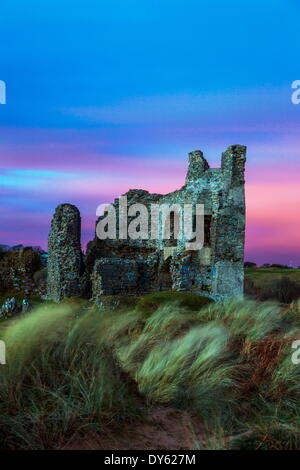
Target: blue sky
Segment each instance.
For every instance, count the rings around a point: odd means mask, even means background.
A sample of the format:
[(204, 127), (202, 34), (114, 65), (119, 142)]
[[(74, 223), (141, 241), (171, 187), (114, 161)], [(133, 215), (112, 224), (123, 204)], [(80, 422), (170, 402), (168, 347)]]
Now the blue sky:
[(248, 145), (247, 193), (248, 209), (247, 256), (260, 262), (275, 260), (300, 264), (299, 227), (298, 219), (300, 196), (297, 190), (299, 179), (300, 106), (291, 105), (291, 82), (300, 78), (298, 54), (300, 5), (296, 0), (251, 1), (147, 0), (26, 1), (2, 0), (0, 10), (0, 79), (7, 83), (7, 104), (0, 107), (0, 168), (2, 228), (0, 242), (46, 244), (48, 228), (55, 205), (61, 202), (75, 202), (82, 211), (84, 242), (92, 237), (96, 206), (130, 187), (141, 186), (153, 191), (165, 192), (180, 186), (184, 179), (188, 152), (197, 148), (203, 149), (212, 165), (220, 164), (220, 154), (228, 145), (239, 143)]

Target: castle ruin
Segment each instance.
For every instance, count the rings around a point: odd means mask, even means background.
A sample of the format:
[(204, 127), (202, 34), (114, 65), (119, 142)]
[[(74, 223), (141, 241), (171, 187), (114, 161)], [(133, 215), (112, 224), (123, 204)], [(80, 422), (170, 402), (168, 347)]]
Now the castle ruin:
[[(137, 203), (149, 207), (153, 204), (185, 204), (204, 204), (204, 246), (199, 250), (186, 250), (183, 240), (174, 238), (168, 239), (99, 239), (95, 233), (95, 239), (88, 243), (86, 254), (82, 254), (80, 240), (80, 213), (74, 205), (62, 204), (57, 207), (53, 218), (49, 235), (48, 251), (49, 252), (47, 298), (59, 302), (62, 298), (75, 296), (92, 297), (98, 303), (106, 295), (138, 295), (152, 292), (173, 290), (192, 292), (207, 296), (217, 300), (243, 294), (244, 274), (245, 206), (245, 178), (246, 146), (233, 145), (222, 154), (221, 168), (211, 168), (200, 150), (189, 153), (189, 164), (185, 184), (182, 188), (165, 195), (153, 194), (141, 189), (131, 189), (125, 195), (129, 206)], [(117, 213), (119, 209), (119, 200), (115, 199), (114, 206)]]

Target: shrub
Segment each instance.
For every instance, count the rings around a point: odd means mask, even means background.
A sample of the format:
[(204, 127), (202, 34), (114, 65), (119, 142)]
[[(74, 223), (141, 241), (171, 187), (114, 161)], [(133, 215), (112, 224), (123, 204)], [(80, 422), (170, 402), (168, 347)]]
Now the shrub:
[(275, 264), (277, 263), (273, 264), (270, 265), (271, 268), (282, 269), (289, 269), (289, 266), (287, 265), (277, 264), (279, 263)]
[(280, 303), (284, 303), (288, 304), (297, 299), (300, 298), (300, 288), (299, 284), (292, 280), (288, 277), (282, 277), (279, 279), (272, 281), (272, 285), (267, 286), (260, 290), (259, 297), (262, 300), (267, 300), (271, 299), (279, 301)]
[(40, 288), (44, 288), (46, 287), (47, 275), (47, 268), (44, 267), (40, 269), (33, 274), (33, 279), (36, 285)]
[(250, 279), (245, 278), (244, 285), (244, 293), (247, 297), (254, 298), (257, 296), (258, 291), (256, 287), (255, 286), (254, 282)]
[(257, 267), (257, 264), (253, 262), (245, 262), (244, 265), (245, 268), (253, 268)]

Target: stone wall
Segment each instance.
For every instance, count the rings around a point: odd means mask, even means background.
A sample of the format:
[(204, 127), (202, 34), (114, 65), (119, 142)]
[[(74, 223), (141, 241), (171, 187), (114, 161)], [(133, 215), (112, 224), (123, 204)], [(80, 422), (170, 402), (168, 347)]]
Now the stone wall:
[[(120, 228), (117, 224), (117, 240), (100, 240), (96, 237), (88, 244), (86, 256), (83, 261), (80, 245), (80, 212), (73, 206), (66, 204), (59, 206), (56, 210), (49, 235), (48, 288), (48, 297), (59, 301), (64, 296), (91, 295), (97, 299), (104, 295), (131, 295), (149, 292), (166, 290), (189, 291), (219, 299), (243, 294), (244, 274), (245, 208), (244, 176), (246, 157), (246, 146), (235, 145), (228, 148), (222, 155), (221, 167), (211, 169), (202, 152), (197, 150), (189, 154), (189, 164), (185, 184), (182, 188), (166, 195), (152, 194), (142, 189), (131, 189), (126, 194), (129, 208), (132, 204), (139, 203), (149, 208), (153, 204), (204, 204), (205, 212), (205, 243), (203, 249), (196, 251), (186, 251), (184, 238), (176, 240), (164, 240), (162, 236), (157, 239), (119, 239)], [(120, 209), (119, 200), (115, 200), (114, 205), (117, 215)], [(129, 217), (128, 223), (133, 219)]]
[(81, 238), (81, 219), (79, 211), (76, 207), (70, 204), (61, 204), (56, 209), (51, 225), (48, 241), (48, 263), (47, 268), (48, 272), (47, 285), (47, 298), (57, 302), (66, 297), (78, 297), (84, 295), (87, 281), (84, 266), (80, 240)]
[(0, 293), (5, 294), (8, 292), (23, 295), (42, 295), (44, 292), (43, 286), (38, 282), (36, 282), (36, 274), (40, 272), (42, 268), (39, 252), (31, 247), (22, 247), (18, 250), (0, 251)]
[(131, 259), (109, 258), (101, 258), (103, 259), (96, 260), (92, 275), (93, 298), (97, 299), (100, 295), (133, 295), (137, 293), (139, 288), (140, 266), (138, 261)]

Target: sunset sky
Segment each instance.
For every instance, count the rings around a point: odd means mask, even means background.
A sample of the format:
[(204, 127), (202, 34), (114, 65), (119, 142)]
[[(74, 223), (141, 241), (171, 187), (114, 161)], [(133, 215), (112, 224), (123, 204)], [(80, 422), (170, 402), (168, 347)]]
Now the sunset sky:
[(0, 105), (0, 243), (40, 245), (46, 248), (50, 221), (56, 205), (65, 201), (77, 205), (82, 215), (83, 245), (93, 237), (97, 206), (114, 198), (131, 188), (140, 188), (163, 193), (183, 186), (189, 151), (201, 148), (213, 168), (220, 165), (222, 151), (232, 144), (242, 144), (248, 147), (247, 176), (247, 232), (246, 259), (260, 263), (277, 262), (300, 266), (300, 107), (291, 103), (292, 81), (300, 79), (299, 42), (300, 0), (90, 0), (80, 1), (0, 0), (0, 77), (7, 85), (7, 105)]

